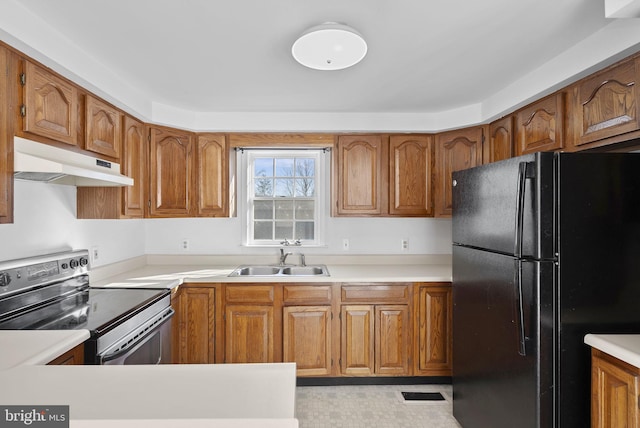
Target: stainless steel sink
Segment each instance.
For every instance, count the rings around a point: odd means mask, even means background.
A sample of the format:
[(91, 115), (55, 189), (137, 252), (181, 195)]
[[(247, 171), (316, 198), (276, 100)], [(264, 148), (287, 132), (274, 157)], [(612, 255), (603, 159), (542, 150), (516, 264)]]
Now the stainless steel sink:
[(232, 277), (242, 276), (253, 277), (259, 276), (264, 277), (272, 277), (311, 276), (330, 276), (326, 265), (293, 266), (274, 266), (252, 265), (241, 265), (235, 269), (232, 273), (227, 276)]

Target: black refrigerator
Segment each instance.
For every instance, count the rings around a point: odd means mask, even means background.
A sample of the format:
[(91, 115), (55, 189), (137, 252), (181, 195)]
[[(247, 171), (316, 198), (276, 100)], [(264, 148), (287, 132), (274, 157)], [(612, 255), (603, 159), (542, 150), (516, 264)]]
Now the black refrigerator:
[(453, 235), (453, 414), (463, 428), (585, 428), (590, 426), (590, 348), (582, 342), (586, 333), (640, 333), (640, 154), (596, 153), (536, 153), (453, 173)]

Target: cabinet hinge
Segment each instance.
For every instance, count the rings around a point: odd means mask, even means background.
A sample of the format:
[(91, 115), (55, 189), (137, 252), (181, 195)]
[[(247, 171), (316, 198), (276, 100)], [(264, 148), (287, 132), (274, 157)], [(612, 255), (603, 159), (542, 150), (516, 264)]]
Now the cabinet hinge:
[(21, 117), (25, 117), (26, 115), (26, 107), (23, 103), (20, 107), (20, 113)]
[(23, 86), (27, 85), (26, 84), (26, 76), (24, 72), (20, 74), (20, 84)]

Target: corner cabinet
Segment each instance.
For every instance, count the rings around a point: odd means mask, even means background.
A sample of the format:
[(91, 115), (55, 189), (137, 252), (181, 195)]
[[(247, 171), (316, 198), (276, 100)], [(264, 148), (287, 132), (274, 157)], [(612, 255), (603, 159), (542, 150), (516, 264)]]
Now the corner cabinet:
[(434, 205), (436, 217), (450, 217), (452, 213), (452, 173), (461, 170), (480, 165), (482, 161), (482, 154), (484, 127), (475, 127), (438, 134), (436, 135), (435, 146), (435, 180)]
[(226, 138), (224, 134), (197, 134), (196, 166), (197, 206), (197, 215), (210, 217), (219, 216), (224, 216), (228, 214), (228, 160)]
[(194, 158), (195, 154), (194, 145), (194, 139), (191, 133), (170, 128), (162, 127), (151, 127), (149, 131), (150, 139), (150, 202), (149, 213), (150, 217), (188, 217), (193, 215), (194, 207), (195, 189)]
[(488, 140), (483, 148), (484, 150), (484, 163), (490, 163), (510, 158), (514, 156), (514, 128), (513, 124), (514, 120), (513, 116), (508, 116), (493, 122), (489, 126), (489, 135)]
[(13, 146), (14, 122), (16, 91), (17, 86), (10, 76), (17, 76), (17, 58), (11, 51), (0, 45), (0, 164), (0, 223), (13, 223), (13, 185), (14, 181), (13, 176), (14, 171), (13, 156)]
[(591, 428), (640, 428), (640, 411), (639, 407), (640, 387), (640, 369), (630, 365), (596, 349), (592, 349)]
[(72, 83), (45, 69), (29, 61), (24, 61), (24, 70), (21, 76), (21, 82), (23, 86), (21, 114), (22, 118), (22, 131), (27, 134), (32, 134), (71, 145), (78, 146), (78, 90)]
[(416, 355), (414, 371), (415, 375), (434, 376), (451, 376), (452, 372), (452, 290), (451, 283), (420, 283), (415, 285), (414, 293), (415, 297), (415, 326), (415, 347)]

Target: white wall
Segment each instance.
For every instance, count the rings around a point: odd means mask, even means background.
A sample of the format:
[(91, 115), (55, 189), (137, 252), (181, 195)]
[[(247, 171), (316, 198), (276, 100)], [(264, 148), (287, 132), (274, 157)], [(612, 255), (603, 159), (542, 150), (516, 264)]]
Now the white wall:
[(100, 258), (92, 265), (97, 266), (110, 263), (144, 254), (145, 242), (145, 230), (142, 220), (76, 220), (76, 188), (71, 186), (55, 185), (43, 183), (15, 180), (14, 199), (14, 224), (0, 225), (0, 261), (72, 249), (83, 249), (98, 246)]

